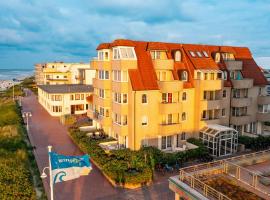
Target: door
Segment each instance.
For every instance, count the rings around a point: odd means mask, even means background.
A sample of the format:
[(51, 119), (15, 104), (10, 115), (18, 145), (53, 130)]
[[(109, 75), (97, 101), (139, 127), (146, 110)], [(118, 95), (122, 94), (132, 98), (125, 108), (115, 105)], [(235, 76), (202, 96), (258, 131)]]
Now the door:
[(75, 105), (71, 105), (71, 114), (75, 114)]

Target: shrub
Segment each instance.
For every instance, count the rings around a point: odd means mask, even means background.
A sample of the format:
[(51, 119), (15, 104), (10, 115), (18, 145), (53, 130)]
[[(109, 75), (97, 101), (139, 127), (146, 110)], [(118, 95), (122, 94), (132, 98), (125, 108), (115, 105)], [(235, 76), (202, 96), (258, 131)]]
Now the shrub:
[(243, 136), (239, 136), (238, 139), (239, 143), (244, 144), (246, 148), (254, 150), (263, 150), (269, 148), (270, 148), (270, 136), (262, 136), (254, 137)]
[(109, 176), (113, 180), (117, 183), (121, 183), (123, 184), (127, 183), (132, 184), (144, 184), (152, 180), (152, 172), (151, 167), (145, 157), (142, 151), (132, 151), (129, 149), (123, 149), (110, 151), (108, 154), (99, 146), (99, 143), (104, 142), (112, 141), (113, 139), (109, 138), (96, 140), (86, 136), (86, 132), (82, 132), (77, 128), (70, 128), (69, 131), (70, 135), (74, 141), (79, 147), (83, 151), (91, 156), (91, 158), (95, 161), (105, 174)]

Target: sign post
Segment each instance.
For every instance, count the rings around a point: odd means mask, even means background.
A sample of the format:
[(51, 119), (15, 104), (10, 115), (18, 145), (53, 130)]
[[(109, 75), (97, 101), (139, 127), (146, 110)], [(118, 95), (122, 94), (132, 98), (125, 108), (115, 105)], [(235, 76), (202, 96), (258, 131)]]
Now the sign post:
[(53, 192), (53, 188), (52, 173), (51, 160), (50, 155), (51, 157), (50, 153), (52, 149), (52, 146), (48, 146), (49, 161), (49, 167), (50, 181), (50, 192), (51, 200), (55, 199), (54, 198)]

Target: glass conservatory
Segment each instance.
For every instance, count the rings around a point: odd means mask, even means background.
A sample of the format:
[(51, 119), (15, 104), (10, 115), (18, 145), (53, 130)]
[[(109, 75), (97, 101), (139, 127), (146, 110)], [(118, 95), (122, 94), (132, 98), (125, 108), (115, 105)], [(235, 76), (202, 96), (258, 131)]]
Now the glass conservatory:
[(199, 135), (200, 140), (206, 145), (209, 150), (210, 153), (215, 157), (225, 156), (230, 155), (236, 153), (237, 149), (238, 141), (238, 133), (235, 129), (228, 127), (216, 124), (210, 124), (201, 129)]

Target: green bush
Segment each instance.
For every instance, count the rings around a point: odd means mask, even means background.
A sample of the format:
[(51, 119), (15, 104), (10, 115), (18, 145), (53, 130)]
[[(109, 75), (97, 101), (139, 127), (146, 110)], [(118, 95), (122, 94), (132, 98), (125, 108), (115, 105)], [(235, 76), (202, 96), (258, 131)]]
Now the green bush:
[(125, 149), (110, 151), (109, 155), (98, 145), (102, 142), (113, 141), (110, 138), (97, 140), (88, 138), (85, 132), (81, 132), (76, 128), (69, 128), (70, 135), (74, 141), (80, 148), (81, 150), (90, 155), (93, 160), (101, 167), (103, 172), (106, 174), (113, 180), (117, 183), (121, 183), (123, 184), (127, 183), (132, 184), (144, 184), (152, 180), (152, 170), (150, 165), (148, 165), (149, 161), (145, 160), (145, 154), (141, 151), (132, 151), (129, 149)]
[(243, 136), (239, 136), (238, 138), (238, 142), (245, 145), (245, 149), (246, 148), (254, 150), (262, 150), (270, 148), (270, 136), (263, 136), (253, 137)]

